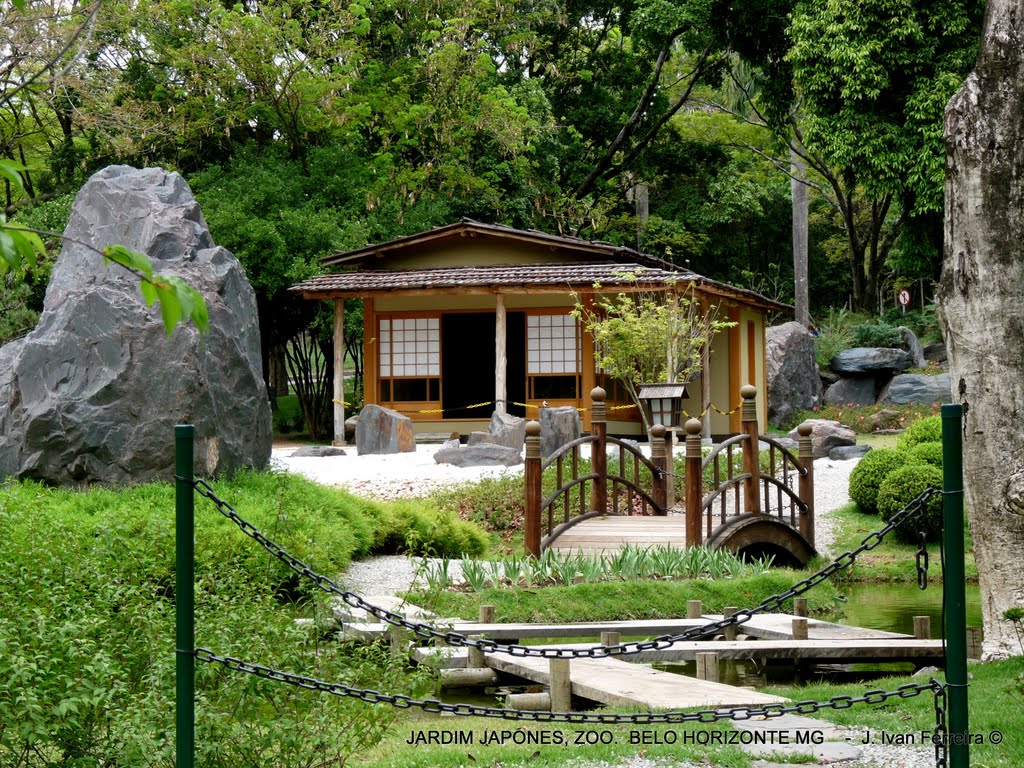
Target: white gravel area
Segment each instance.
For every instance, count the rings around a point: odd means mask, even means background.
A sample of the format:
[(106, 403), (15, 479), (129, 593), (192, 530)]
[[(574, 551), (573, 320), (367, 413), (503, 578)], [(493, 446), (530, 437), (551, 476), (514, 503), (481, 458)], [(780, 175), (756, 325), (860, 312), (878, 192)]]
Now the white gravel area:
[[(436, 489), (506, 474), (522, 476), (522, 466), (465, 468), (435, 464), (432, 456), (440, 447), (435, 444), (420, 444), (415, 453), (357, 456), (353, 448), (348, 455), (324, 458), (291, 458), (292, 448), (275, 448), (272, 463), (278, 468), (298, 473), (323, 484), (342, 486), (354, 493), (382, 500), (425, 496)], [(368, 597), (393, 595), (406, 590), (423, 574), (424, 564), (421, 559), (402, 556), (383, 556), (353, 563), (343, 577), (345, 587)], [(824, 458), (815, 461), (815, 532), (818, 549), (825, 555), (834, 555), (835, 540), (832, 511), (847, 504), (849, 476), (857, 459), (838, 461)], [(860, 752), (858, 758), (825, 762), (845, 768), (926, 768), (935, 764), (932, 748), (859, 743), (859, 734), (854, 742)], [(638, 756), (627, 761), (594, 768), (697, 768), (696, 764), (665, 758), (654, 759)], [(458, 560), (447, 563), (453, 578), (461, 578)], [(753, 765), (768, 768), (778, 764), (754, 760)]]

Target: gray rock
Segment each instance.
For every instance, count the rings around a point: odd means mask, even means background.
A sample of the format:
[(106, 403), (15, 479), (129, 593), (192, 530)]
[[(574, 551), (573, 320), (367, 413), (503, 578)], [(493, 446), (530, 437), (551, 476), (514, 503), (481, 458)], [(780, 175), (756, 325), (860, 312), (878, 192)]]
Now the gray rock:
[(945, 342), (932, 342), (927, 344), (922, 347), (926, 361), (943, 362), (947, 361), (947, 350)]
[[(882, 425), (888, 423), (892, 423), (898, 420), (901, 412), (890, 409), (881, 409), (871, 416), (869, 420), (872, 432), (878, 432), (882, 431)], [(900, 432), (903, 430), (883, 430), (890, 432)]]
[(799, 443), (797, 439), (792, 439), (788, 437), (782, 437), (780, 438), (775, 438), (775, 442), (779, 445), (794, 452), (797, 452), (799, 448)]
[(356, 427), (358, 423), (358, 413), (345, 420), (344, 427), (344, 438), (345, 442), (350, 444), (354, 442)]
[(540, 439), (542, 456), (546, 458), (554, 453), (564, 445), (582, 436), (582, 427), (579, 413), (576, 408), (569, 406), (561, 407), (541, 407), (539, 420), (541, 427)]
[(833, 384), (839, 381), (843, 377), (830, 370), (819, 370), (819, 377), (822, 383), (823, 388), (826, 389)]
[(456, 437), (454, 438), (450, 438), (442, 443), (442, 448), (457, 448), (461, 447), (461, 443), (460, 438)]
[(844, 405), (848, 404), (863, 405), (875, 404), (876, 400), (876, 390), (874, 377), (862, 377), (854, 378), (841, 378), (826, 390), (824, 396), (824, 401), (829, 404)]
[[(94, 483), (116, 485), (173, 478), (173, 425), (190, 422), (196, 426), (196, 472), (206, 475), (229, 473), (243, 467), (266, 467), (271, 451), (271, 411), (262, 375), (255, 296), (237, 259), (227, 250), (215, 246), (194, 196), (180, 175), (153, 168), (143, 170), (114, 165), (95, 174), (78, 193), (65, 234), (67, 239), (54, 267), (37, 327), (22, 339), (0, 350), (0, 476), (32, 478), (60, 485)], [(147, 308), (140, 295), (138, 277), (117, 266), (107, 266), (95, 250), (115, 242), (148, 254), (156, 270), (179, 276), (205, 295), (211, 330), (202, 338), (194, 325), (180, 325), (167, 337), (158, 307)]]
[(792, 422), (798, 411), (810, 409), (821, 404), (822, 386), (816, 361), (814, 338), (804, 326), (794, 321), (766, 329), (766, 366), (768, 386), (768, 422), (777, 427)]
[(356, 429), (355, 440), (358, 454), (391, 454), (415, 451), (415, 439), (411, 418), (394, 411), (374, 404), (364, 405), (360, 413)]
[(949, 373), (943, 373), (938, 375), (916, 374), (903, 374), (894, 377), (880, 392), (878, 402), (885, 404), (896, 404), (919, 403), (927, 404), (951, 402), (951, 387)]
[[(812, 425), (812, 452), (815, 459), (827, 456), (832, 449), (839, 446), (851, 446), (856, 444), (856, 436), (853, 430), (835, 421), (820, 419), (812, 419), (803, 422)], [(796, 440), (800, 437), (795, 428), (788, 434), (788, 438)]]
[(926, 359), (923, 348), (913, 331), (905, 326), (899, 328), (904, 348), (908, 351), (913, 360), (913, 367), (920, 368), (926, 366)]
[(339, 447), (314, 445), (316, 446), (305, 446), (294, 451), (291, 455), (292, 458), (299, 457), (303, 458), (308, 457), (314, 458), (343, 456), (347, 453)]
[(489, 432), (475, 431), (470, 433), (467, 440), (467, 444), (468, 446), (483, 444), (498, 444), (495, 436)]
[(510, 447), (493, 444), (482, 443), (475, 445), (458, 448), (443, 448), (434, 454), (434, 461), (439, 464), (443, 463), (461, 467), (488, 466), (513, 466), (523, 463), (523, 458), (520, 452)]
[(509, 414), (496, 411), (492, 415), (490, 423), (490, 433), (494, 436), (496, 444), (512, 448), (518, 451), (522, 451), (524, 446), (526, 419)]
[(833, 358), (830, 365), (833, 371), (844, 376), (856, 376), (887, 372), (892, 373), (905, 370), (913, 366), (914, 361), (910, 354), (903, 349), (889, 348), (860, 347), (843, 350)]
[(828, 458), (834, 460), (845, 460), (863, 457), (867, 453), (872, 449), (872, 446), (864, 444), (849, 446), (838, 446), (830, 450), (828, 454)]

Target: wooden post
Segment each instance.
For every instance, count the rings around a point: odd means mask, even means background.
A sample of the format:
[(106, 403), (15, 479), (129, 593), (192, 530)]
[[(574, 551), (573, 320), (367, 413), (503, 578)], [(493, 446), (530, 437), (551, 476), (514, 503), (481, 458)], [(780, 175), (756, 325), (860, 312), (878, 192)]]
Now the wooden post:
[(484, 667), (471, 667), (463, 669), (445, 669), (440, 671), (439, 680), (441, 688), (464, 688), (494, 686), (498, 681), (497, 673), (492, 669)]
[(797, 598), (793, 598), (793, 611), (796, 616), (806, 618), (808, 615), (808, 607), (807, 598), (795, 597)]
[(607, 512), (607, 454), (606, 393), (604, 389), (596, 386), (590, 393), (591, 401), (591, 433), (596, 439), (592, 444), (591, 465), (596, 478), (592, 483), (591, 496), (591, 511), (603, 513)]
[[(707, 338), (701, 349), (701, 385), (702, 437), (710, 439), (712, 434), (711, 423), (712, 418), (711, 403), (711, 382), (710, 355), (711, 339)], [(706, 317), (708, 309), (705, 302), (702, 311)]]
[(929, 616), (914, 616), (913, 619), (914, 633), (915, 639), (931, 639), (931, 620)]
[(525, 522), (525, 546), (528, 553), (535, 557), (539, 557), (541, 553), (541, 512), (540, 507), (542, 498), (541, 473), (540, 424), (536, 421), (531, 421), (526, 424), (524, 480)]
[(795, 640), (804, 640), (808, 639), (808, 622), (806, 618), (794, 618), (792, 621), (792, 638)]
[(345, 439), (344, 368), (345, 351), (344, 332), (344, 299), (334, 299), (333, 357), (333, 445), (345, 445)]
[(967, 627), (967, 654), (969, 659), (981, 660), (982, 652), (982, 629), (979, 627)]
[(703, 495), (701, 435), (702, 423), (697, 418), (690, 418), (685, 425), (685, 516), (686, 544), (687, 548), (701, 546), (703, 539), (701, 512)]
[(756, 397), (757, 391), (753, 385), (747, 384), (741, 388), (742, 408), (742, 420), (741, 431), (746, 433), (750, 438), (743, 443), (743, 471), (750, 475), (744, 482), (744, 510), (748, 513), (761, 513), (760, 491), (759, 442), (757, 407)]
[(799, 497), (807, 506), (806, 511), (801, 510), (799, 521), (799, 532), (811, 546), (815, 547), (814, 502), (814, 488), (813, 441), (812, 437), (813, 427), (808, 423), (804, 423), (798, 426), (799, 444), (799, 458), (801, 465), (806, 471), (800, 478), (799, 485)]
[(503, 293), (496, 293), (495, 325), (495, 411), (502, 413), (507, 413), (507, 374), (506, 329), (507, 325), (505, 303)]
[[(487, 666), (486, 661), (485, 653), (477, 647), (469, 646), (467, 649), (468, 660), (466, 665), (471, 668), (482, 668)], [(479, 607), (478, 618), (478, 622), (482, 624), (490, 624), (494, 623), (495, 613), (495, 606), (484, 604)]]
[(570, 662), (569, 658), (551, 658), (549, 667), (550, 679), (550, 699), (552, 712), (571, 712), (571, 695)]
[(490, 624), (495, 622), (495, 606), (493, 605), (484, 604), (479, 607), (478, 622), (482, 624)]
[(620, 641), (621, 636), (618, 631), (602, 631), (600, 637), (600, 643), (604, 646), (616, 646), (620, 644), (621, 640)]
[(651, 458), (652, 462), (661, 473), (660, 478), (656, 472), (653, 481), (653, 498), (659, 507), (654, 514), (661, 515), (666, 515), (669, 504), (668, 491), (668, 478), (667, 474), (670, 470), (665, 456), (666, 446), (664, 438), (666, 430), (662, 424), (656, 424), (651, 427), (650, 436)]
[(702, 617), (703, 613), (702, 600), (687, 600), (687, 619), (698, 619)]
[(717, 653), (713, 652), (696, 652), (696, 678), (712, 682), (719, 682), (719, 657)]
[[(728, 641), (734, 641), (737, 639), (738, 629), (737, 625), (734, 624), (724, 627), (724, 639)], [(723, 610), (723, 617), (727, 618), (730, 617), (736, 613), (737, 609), (736, 607), (725, 607)]]
[(551, 711), (551, 698), (549, 693), (533, 693), (511, 694), (507, 695), (505, 699), (505, 705), (507, 709), (511, 709), (525, 711)]

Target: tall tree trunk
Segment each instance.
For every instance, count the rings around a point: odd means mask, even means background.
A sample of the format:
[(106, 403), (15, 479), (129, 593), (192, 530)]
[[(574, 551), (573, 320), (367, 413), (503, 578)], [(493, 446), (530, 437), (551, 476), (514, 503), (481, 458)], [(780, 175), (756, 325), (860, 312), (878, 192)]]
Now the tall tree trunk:
[(799, 154), (791, 149), (792, 178), (791, 183), (793, 261), (794, 262), (795, 320), (806, 327), (810, 326), (809, 305), (808, 244), (808, 194), (807, 187), (801, 180), (806, 177), (806, 166)]
[(1024, 545), (1024, 443), (1019, 416), (1024, 412), (1024, 143), (1019, 140), (1024, 134), (1024, 0), (989, 0), (982, 43), (975, 70), (947, 107), (944, 127), (947, 147), (946, 230), (943, 273), (939, 293), (939, 307), (949, 354), (953, 395), (965, 408), (964, 466), (967, 506), (981, 587), (986, 656), (995, 657), (1024, 653), (1012, 624), (1001, 617), (1005, 609), (1024, 605), (1024, 569), (1020, 566)]

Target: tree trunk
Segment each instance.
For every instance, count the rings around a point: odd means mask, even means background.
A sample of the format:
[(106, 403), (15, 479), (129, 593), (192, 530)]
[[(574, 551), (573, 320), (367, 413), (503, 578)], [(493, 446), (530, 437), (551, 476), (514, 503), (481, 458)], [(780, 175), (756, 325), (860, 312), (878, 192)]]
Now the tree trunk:
[(799, 154), (791, 150), (791, 161), (793, 177), (791, 183), (793, 260), (794, 262), (795, 320), (806, 327), (810, 326), (808, 271), (808, 197), (807, 186), (799, 180), (806, 178), (806, 166)]
[(991, 0), (987, 7), (982, 44), (974, 72), (947, 106), (944, 128), (947, 148), (945, 262), (939, 293), (939, 309), (948, 348), (953, 395), (964, 407), (964, 467), (967, 507), (981, 587), (986, 657), (1024, 654), (1012, 623), (1001, 618), (1005, 609), (1024, 605), (1024, 571), (1020, 560), (1024, 545), (1024, 440), (1021, 436), (1020, 414), (1024, 412), (1024, 306), (1024, 145), (1019, 138), (1024, 135), (1024, 0)]

